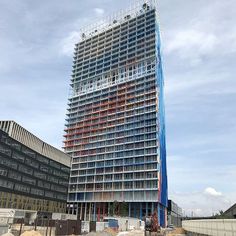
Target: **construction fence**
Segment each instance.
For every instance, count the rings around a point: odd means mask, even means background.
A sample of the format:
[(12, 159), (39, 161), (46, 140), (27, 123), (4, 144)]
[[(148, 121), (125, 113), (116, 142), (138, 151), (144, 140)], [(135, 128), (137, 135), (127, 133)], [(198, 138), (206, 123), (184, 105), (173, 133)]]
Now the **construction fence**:
[(220, 236), (236, 236), (236, 219), (211, 219), (207, 220), (188, 220), (182, 221), (182, 227), (189, 233), (186, 235), (199, 235)]
[[(31, 231), (33, 230), (38, 232), (43, 236), (52, 236), (79, 235), (97, 230), (96, 223), (97, 222), (90, 221), (70, 220), (58, 220), (44, 219), (40, 220), (36, 219), (33, 224), (31, 224), (27, 223), (22, 217), (22, 219), (18, 219), (13, 222), (9, 222), (5, 221), (4, 224), (0, 224), (0, 235), (4, 234), (5, 233), (10, 232), (15, 236), (19, 236), (26, 231)], [(98, 228), (101, 232), (105, 227), (105, 223), (99, 222)]]

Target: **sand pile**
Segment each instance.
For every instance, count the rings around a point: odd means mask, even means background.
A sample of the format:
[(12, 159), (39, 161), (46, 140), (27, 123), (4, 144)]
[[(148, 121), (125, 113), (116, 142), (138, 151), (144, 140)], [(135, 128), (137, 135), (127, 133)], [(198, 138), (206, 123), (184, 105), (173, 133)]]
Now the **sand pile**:
[(117, 234), (113, 232), (108, 232), (105, 231), (101, 232), (91, 232), (85, 236), (113, 236)]
[(168, 236), (175, 235), (184, 235), (185, 234), (185, 230), (182, 228), (175, 228), (174, 230), (167, 233)]
[(2, 236), (15, 236), (13, 234), (9, 233), (5, 233), (5, 234), (0, 235)]
[(23, 236), (43, 236), (38, 232), (33, 230), (31, 231), (26, 231), (22, 234), (20, 235)]

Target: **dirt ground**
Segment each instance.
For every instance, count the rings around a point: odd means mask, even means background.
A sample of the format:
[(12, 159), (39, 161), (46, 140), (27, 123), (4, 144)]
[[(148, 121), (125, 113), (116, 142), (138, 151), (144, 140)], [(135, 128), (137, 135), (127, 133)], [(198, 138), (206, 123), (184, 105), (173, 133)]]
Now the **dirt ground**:
[[(168, 233), (164, 234), (160, 234), (154, 233), (149, 234), (149, 232), (147, 232), (146, 236), (158, 236), (163, 235), (170, 236), (168, 235), (173, 236), (182, 236), (186, 235), (184, 234), (185, 232), (181, 229), (177, 229), (173, 231), (169, 234)], [(118, 235), (116, 236), (143, 236), (145, 235), (143, 230), (136, 230), (134, 231), (126, 232), (122, 232), (118, 233)]]
[[(125, 232), (121, 232), (116, 236), (145, 236), (144, 231), (142, 230), (134, 230), (136, 231)], [(148, 231), (146, 235), (147, 236), (160, 236), (164, 234), (156, 233), (151, 233), (150, 235)]]
[(42, 235), (38, 232), (33, 230), (31, 231), (26, 231), (22, 234), (20, 235), (23, 236), (40, 236)]
[(135, 231), (126, 232), (122, 232), (118, 233), (118, 235), (116, 236), (144, 236), (144, 231), (142, 230), (133, 230)]
[(180, 235), (184, 236), (185, 234), (185, 230), (184, 232), (183, 228), (175, 228), (174, 230), (167, 233), (166, 235), (169, 236), (182, 236)]

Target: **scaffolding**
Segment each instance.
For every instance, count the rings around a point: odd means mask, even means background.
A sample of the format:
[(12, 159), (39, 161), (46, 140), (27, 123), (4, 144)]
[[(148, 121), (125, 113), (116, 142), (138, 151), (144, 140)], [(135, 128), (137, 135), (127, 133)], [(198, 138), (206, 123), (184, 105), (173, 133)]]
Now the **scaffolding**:
[(165, 206), (159, 201), (164, 197), (160, 193), (165, 178), (160, 174), (160, 169), (165, 167), (161, 164), (164, 157), (160, 151), (160, 121), (165, 122), (160, 117), (160, 80), (158, 72), (161, 60), (157, 45), (159, 41), (157, 27), (156, 1), (148, 1), (138, 1), (130, 9), (120, 12), (105, 20), (103, 24), (87, 27), (81, 31), (83, 36), (75, 48), (74, 61), (71, 83), (72, 92), (69, 98), (65, 139), (65, 152), (73, 156), (68, 199), (70, 213), (74, 213), (82, 219), (101, 218), (108, 214), (111, 206), (114, 202), (127, 203), (130, 216), (141, 217), (146, 214), (150, 214), (154, 209), (165, 216), (164, 210)]
[(151, 9), (156, 9), (157, 4), (157, 0), (134, 0), (126, 9), (122, 9), (113, 13), (114, 14), (109, 14), (109, 16), (103, 18), (102, 20), (100, 19), (95, 20), (96, 23), (92, 24), (90, 24), (80, 29), (80, 37), (81, 35), (80, 41), (83, 41), (91, 38), (92, 37), (97, 36), (97, 35), (115, 27), (125, 22), (142, 14)]

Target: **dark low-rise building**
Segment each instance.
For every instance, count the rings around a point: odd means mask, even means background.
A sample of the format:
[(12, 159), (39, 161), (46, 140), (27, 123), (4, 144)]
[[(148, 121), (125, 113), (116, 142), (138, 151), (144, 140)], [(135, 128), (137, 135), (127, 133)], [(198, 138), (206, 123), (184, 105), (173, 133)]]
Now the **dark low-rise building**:
[(223, 213), (223, 215), (225, 218), (229, 218), (236, 219), (236, 203), (228, 209)]
[(0, 121), (0, 208), (7, 208), (54, 212), (66, 212), (66, 206), (68, 185), (70, 169), (70, 157), (61, 151), (44, 142), (22, 127), (13, 121)]
[(176, 227), (181, 227), (182, 223), (182, 210), (176, 203), (171, 200), (168, 200), (168, 225), (174, 225)]

